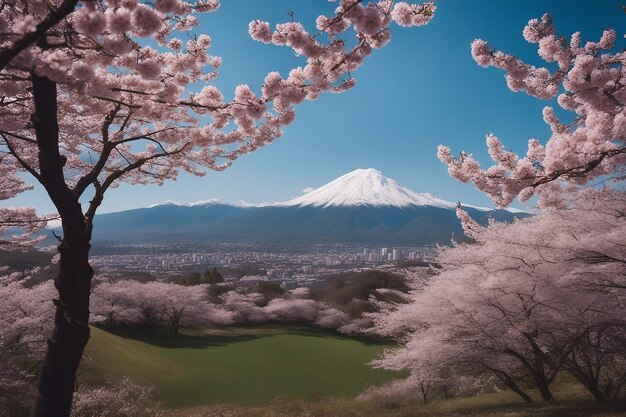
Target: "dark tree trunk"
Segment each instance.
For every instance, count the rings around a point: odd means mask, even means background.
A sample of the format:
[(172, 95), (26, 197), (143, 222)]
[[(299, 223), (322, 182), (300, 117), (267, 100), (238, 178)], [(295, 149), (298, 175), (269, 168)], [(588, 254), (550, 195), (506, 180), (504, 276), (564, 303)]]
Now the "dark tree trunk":
[(590, 381), (586, 383), (582, 383), (587, 387), (589, 391), (593, 396), (596, 401), (600, 404), (604, 404), (607, 403), (607, 398), (605, 398), (605, 396), (601, 391), (598, 385), (595, 381)]
[(585, 369), (577, 364), (574, 359), (572, 359), (570, 365), (566, 367), (569, 373), (574, 376), (577, 380), (587, 388), (597, 402), (601, 404), (605, 404), (608, 398), (605, 395), (600, 388), (596, 374), (597, 370), (593, 370), (588, 368)]
[(66, 160), (59, 152), (59, 130), (57, 118), (57, 85), (52, 81), (33, 72), (31, 76), (35, 111), (32, 116), (32, 120), (39, 152), (38, 156), (40, 172), (38, 178), (46, 190), (59, 213), (63, 227), (63, 238), (58, 248), (60, 255), (59, 273), (55, 279), (55, 286), (58, 292), (58, 299), (53, 300), (56, 307), (53, 332), (48, 340), (47, 350), (40, 374), (39, 384), (32, 415), (36, 417), (66, 417), (70, 414), (77, 370), (85, 346), (89, 338), (89, 301), (91, 282), (93, 271), (89, 263), (90, 233), (77, 196), (65, 181), (64, 167)]
[(491, 370), (496, 376), (498, 378), (509, 388), (514, 392), (520, 396), (524, 401), (528, 403), (532, 403), (531, 397), (522, 390), (511, 376), (507, 373), (499, 370), (491, 369)]
[(422, 395), (423, 403), (426, 405), (428, 402), (428, 396), (430, 387), (430, 383), (425, 384), (421, 382), (420, 383), (420, 388)]
[(528, 403), (532, 403), (533, 402), (530, 396), (523, 391), (514, 381), (513, 384), (508, 387), (521, 397), (524, 401)]
[(529, 335), (528, 339), (533, 350), (533, 357), (528, 358), (512, 349), (506, 349), (504, 352), (518, 359), (523, 366), (528, 370), (532, 378), (544, 401), (553, 401), (554, 399), (549, 387), (557, 372), (561, 365), (555, 370), (551, 370), (552, 374), (549, 378), (545, 370), (545, 366), (552, 367), (545, 361), (545, 355), (537, 345), (533, 339)]
[(65, 236), (59, 248), (61, 254), (60, 265), (60, 271), (55, 281), (60, 297), (55, 301), (56, 307), (53, 332), (48, 341), (48, 347), (41, 371), (37, 396), (33, 413), (34, 417), (64, 417), (70, 415), (76, 375), (82, 354), (89, 338), (89, 298), (91, 279), (93, 275), (93, 271), (88, 261), (89, 245), (88, 240), (84, 238), (75, 240)]
[(542, 370), (533, 375), (535, 383), (544, 401), (553, 401), (554, 399), (549, 387), (549, 383), (545, 377)]

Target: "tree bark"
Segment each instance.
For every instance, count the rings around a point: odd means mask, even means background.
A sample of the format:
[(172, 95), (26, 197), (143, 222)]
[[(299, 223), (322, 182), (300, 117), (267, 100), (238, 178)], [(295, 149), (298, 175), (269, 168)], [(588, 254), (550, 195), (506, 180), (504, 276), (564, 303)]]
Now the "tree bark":
[(533, 349), (533, 357), (529, 359), (512, 349), (508, 348), (504, 352), (518, 359), (523, 366), (528, 370), (532, 377), (534, 382), (544, 401), (553, 401), (554, 399), (549, 387), (556, 373), (555, 371), (550, 379), (546, 374), (544, 367), (544, 355), (540, 348), (538, 347), (532, 338), (528, 337), (528, 339)]
[(40, 180), (58, 211), (62, 221), (63, 231), (63, 238), (58, 248), (60, 255), (59, 272), (54, 282), (59, 297), (53, 301), (56, 307), (53, 332), (48, 341), (47, 350), (40, 374), (38, 391), (32, 413), (33, 417), (66, 417), (70, 414), (77, 370), (85, 346), (89, 338), (89, 301), (91, 282), (93, 271), (89, 263), (90, 235), (78, 198), (68, 186), (65, 180), (64, 167), (66, 161), (59, 151), (59, 130), (57, 116), (57, 84), (32, 72), (31, 76), (35, 111), (32, 116), (39, 153)]
[(88, 240), (84, 238), (74, 239), (66, 236), (58, 249), (61, 254), (60, 265), (60, 272), (54, 281), (59, 293), (59, 298), (55, 302), (56, 308), (53, 333), (49, 339), (47, 350), (41, 371), (37, 395), (32, 416), (37, 417), (65, 417), (70, 415), (76, 375), (83, 351), (88, 341), (90, 332), (88, 324), (89, 312), (89, 298), (91, 279), (93, 275), (93, 271), (88, 261), (89, 245)]
[(530, 396), (524, 392), (510, 375), (504, 371), (493, 369), (488, 367), (488, 369), (509, 388), (514, 392), (520, 396), (525, 402), (529, 403), (533, 402)]
[(544, 401), (553, 401), (554, 399), (549, 387), (549, 383), (545, 377), (542, 370), (537, 370), (537, 372), (533, 373), (533, 378), (536, 385)]

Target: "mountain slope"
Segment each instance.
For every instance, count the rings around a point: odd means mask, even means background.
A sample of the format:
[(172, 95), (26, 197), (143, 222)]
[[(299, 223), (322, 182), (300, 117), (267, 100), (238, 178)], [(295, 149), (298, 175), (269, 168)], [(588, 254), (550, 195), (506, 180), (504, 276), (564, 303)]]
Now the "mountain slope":
[[(462, 231), (454, 210), (455, 204), (424, 193), (417, 193), (382, 175), (379, 171), (372, 169), (360, 169), (347, 174), (325, 185), (302, 196), (285, 202), (253, 206), (246, 203), (225, 203), (218, 200), (210, 200), (194, 203), (181, 203), (171, 202), (144, 208), (97, 216), (95, 220), (95, 240), (135, 241), (175, 240), (196, 241), (251, 241), (376, 242), (395, 244), (449, 243), (452, 235), (460, 236)], [(465, 208), (472, 217), (484, 224), (490, 216), (502, 221), (510, 221), (517, 217), (524, 217), (529, 214), (467, 206)]]
[(319, 207), (342, 206), (390, 206), (397, 207), (420, 206), (430, 206), (448, 208), (454, 207), (454, 204), (434, 197), (426, 193), (417, 193), (384, 176), (379, 170), (371, 169), (358, 169), (342, 176), (321, 187), (311, 191), (302, 196), (283, 203), (277, 203), (276, 206), (312, 206)]

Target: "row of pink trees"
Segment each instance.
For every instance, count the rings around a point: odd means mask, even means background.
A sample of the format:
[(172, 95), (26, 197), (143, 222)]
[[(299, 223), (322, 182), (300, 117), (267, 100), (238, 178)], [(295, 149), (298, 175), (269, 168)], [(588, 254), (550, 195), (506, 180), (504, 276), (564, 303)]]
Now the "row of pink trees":
[(207, 285), (185, 286), (160, 282), (141, 283), (136, 281), (123, 281), (119, 281), (98, 283), (95, 288), (91, 304), (91, 321), (96, 322), (102, 322), (106, 324), (133, 324), (151, 327), (158, 323), (167, 323), (174, 333), (178, 333), (181, 326), (187, 327), (200, 326), (219, 326), (233, 324), (232, 316), (226, 311), (211, 304), (207, 300), (208, 292)]
[[(186, 286), (158, 281), (142, 282), (127, 280), (112, 280), (98, 276), (94, 281), (90, 305), (90, 323), (107, 326), (123, 326), (152, 328), (156, 326), (169, 327), (174, 334), (184, 327), (230, 326), (266, 323), (302, 323), (338, 331), (351, 332), (360, 327), (354, 325), (349, 315), (325, 303), (311, 299), (307, 288), (285, 291), (272, 300), (250, 288), (243, 287), (225, 292), (213, 300), (208, 285)], [(9, 417), (28, 414), (27, 408), (32, 404), (36, 383), (36, 373), (44, 358), (47, 338), (52, 331), (54, 308), (49, 301), (56, 291), (51, 281), (37, 283), (33, 276), (38, 272), (10, 273), (6, 269), (0, 273), (0, 379), (0, 417)], [(118, 385), (112, 387), (100, 386), (82, 386), (74, 395), (72, 415), (144, 415), (156, 407), (151, 390), (123, 379)]]
[[(120, 183), (159, 184), (176, 177), (181, 170), (202, 176), (206, 169), (224, 170), (237, 157), (255, 150), (281, 136), (281, 128), (294, 120), (294, 105), (327, 92), (342, 92), (356, 85), (351, 74), (359, 68), (366, 57), (389, 42), (391, 22), (404, 26), (422, 26), (431, 20), (435, 7), (431, 1), (419, 5), (390, 1), (340, 0), (334, 15), (318, 17), (315, 32), (310, 33), (298, 21), (279, 24), (273, 30), (267, 22), (250, 22), (249, 34), (258, 41), (292, 48), (304, 61), (303, 67), (296, 67), (286, 76), (273, 72), (266, 76), (260, 93), (243, 84), (236, 87), (233, 101), (225, 100), (223, 93), (212, 84), (222, 60), (210, 54), (211, 37), (193, 32), (199, 14), (217, 11), (220, 0), (158, 0), (154, 2), (131, 0), (28, 0), (3, 2), (0, 15), (0, 199), (6, 200), (30, 188), (23, 180), (25, 174), (45, 188), (60, 217), (63, 233), (59, 240), (60, 270), (54, 284), (58, 292), (54, 324), (40, 376), (39, 392), (33, 414), (37, 416), (69, 416), (76, 371), (89, 335), (89, 298), (93, 271), (88, 261), (93, 219), (107, 191)], [(2, 209), (0, 231), (8, 224), (32, 225), (39, 221), (31, 209)]]
[(491, 222), (486, 228), (477, 224), (460, 208), (457, 213), (471, 242), (441, 249), (437, 258), (443, 269), (423, 288), (414, 292), (412, 303), (398, 306), (391, 313), (377, 315), (378, 332), (397, 336), (403, 343), (401, 348), (387, 352), (374, 366), (409, 370), (412, 376), (397, 386), (416, 385), (424, 389), (447, 375), (470, 376), (479, 379), (489, 372), (526, 401), (532, 401), (523, 388), (529, 384), (537, 388), (544, 400), (554, 399), (549, 387), (559, 372), (566, 369), (601, 403), (615, 399), (626, 381), (626, 196), (623, 189), (626, 148), (626, 96), (625, 51), (611, 53), (617, 34), (611, 30), (605, 31), (600, 41), (581, 44), (579, 32), (568, 39), (556, 35), (549, 15), (533, 20), (524, 29), (525, 40), (539, 45), (539, 56), (549, 63), (556, 62), (557, 71), (530, 65), (509, 54), (491, 50), (483, 40), (473, 41), (472, 54), (479, 65), (505, 69), (508, 88), (543, 99), (558, 97), (559, 106), (574, 113), (571, 123), (560, 122), (551, 106), (542, 112), (553, 133), (546, 143), (530, 139), (527, 154), (523, 158), (507, 150), (494, 134), (487, 135), (487, 147), (496, 164), (484, 170), (473, 156), (464, 152), (455, 160), (450, 149), (441, 145), (437, 153), (455, 179), (472, 183), (500, 206), (506, 206), (516, 197), (525, 202), (535, 194), (542, 209), (534, 217), (509, 224)]
[(277, 323), (305, 323), (324, 328), (349, 333), (353, 331), (352, 321), (349, 315), (331, 305), (308, 298), (308, 289), (299, 288), (281, 295), (268, 301), (262, 294), (242, 289), (225, 292), (213, 304), (209, 299), (209, 285), (184, 286), (172, 283), (156, 282), (141, 283), (136, 281), (99, 279), (93, 291), (91, 306), (91, 322), (107, 325), (125, 325), (151, 327), (165, 323), (176, 333), (182, 327), (245, 325), (270, 322)]

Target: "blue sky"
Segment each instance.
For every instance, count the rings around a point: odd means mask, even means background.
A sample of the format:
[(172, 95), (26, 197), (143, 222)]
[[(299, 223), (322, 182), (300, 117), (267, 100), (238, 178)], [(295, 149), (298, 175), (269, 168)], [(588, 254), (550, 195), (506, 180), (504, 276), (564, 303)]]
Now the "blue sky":
[[(457, 153), (463, 150), (472, 153), (485, 163), (489, 161), (484, 142), (485, 135), (491, 131), (502, 139), (507, 148), (523, 153), (529, 137), (544, 140), (550, 134), (540, 115), (546, 102), (508, 91), (501, 71), (481, 68), (472, 60), (469, 50), (472, 39), (483, 38), (493, 46), (533, 62), (540, 62), (534, 45), (525, 42), (521, 34), (527, 20), (552, 12), (558, 33), (568, 36), (580, 29), (584, 39), (597, 40), (604, 28), (613, 27), (622, 35), (626, 26), (626, 16), (613, 0), (584, 1), (548, 0), (439, 0), (435, 17), (427, 27), (405, 29), (394, 25), (391, 44), (374, 54), (356, 75), (358, 87), (341, 95), (329, 95), (299, 106), (295, 122), (286, 128), (283, 138), (252, 154), (242, 157), (224, 172), (210, 172), (204, 177), (183, 176), (163, 186), (122, 186), (109, 192), (101, 209), (105, 212), (144, 206), (166, 200), (193, 201), (216, 197), (227, 201), (243, 199), (252, 202), (284, 200), (301, 194), (306, 187), (317, 187), (356, 168), (377, 168), (387, 176), (418, 192), (429, 192), (443, 199), (490, 206), (490, 201), (470, 185), (458, 183), (447, 175), (446, 168), (436, 157), (436, 145), (447, 144)], [(223, 64), (217, 84), (229, 97), (237, 84), (246, 83), (258, 91), (266, 73), (276, 69), (283, 74), (303, 61), (287, 49), (253, 42), (247, 34), (248, 22), (256, 18), (269, 21), (273, 24), (289, 20), (287, 12), (294, 11), (296, 19), (313, 31), (315, 18), (322, 12), (329, 13), (337, 5), (323, 0), (222, 0), (222, 7), (215, 13), (202, 17), (199, 32), (208, 33), (213, 39), (212, 54), (222, 56)], [(12, 201), (10, 205), (29, 205), (45, 212), (55, 211), (43, 192), (37, 188)]]

